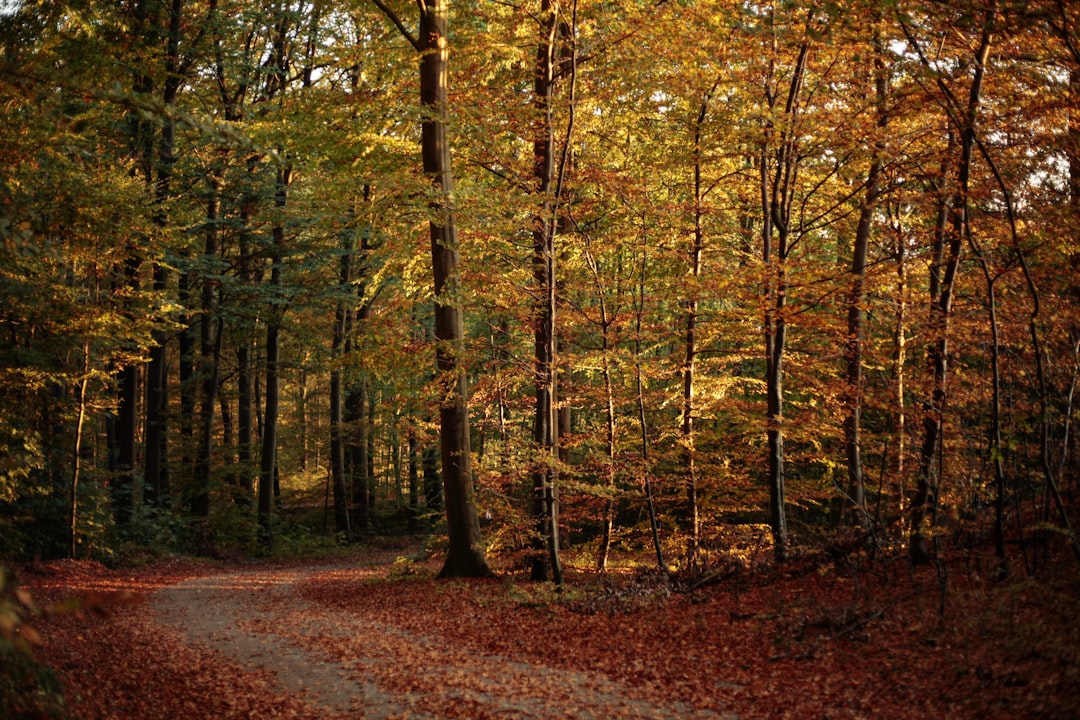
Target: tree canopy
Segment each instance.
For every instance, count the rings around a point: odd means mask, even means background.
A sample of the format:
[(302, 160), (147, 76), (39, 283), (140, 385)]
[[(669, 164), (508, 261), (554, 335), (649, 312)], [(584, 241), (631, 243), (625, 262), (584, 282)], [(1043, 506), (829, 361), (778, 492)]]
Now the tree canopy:
[(1069, 502), (1077, 486), (1076, 387), (1080, 371), (1080, 11), (1066, 3), (993, 0), (858, 2), (678, 2), (363, 0), (129, 0), (19, 1), (0, 7), (0, 555), (93, 556), (125, 539), (212, 551), (230, 544), (252, 549), (286, 532), (284, 493), (330, 509), (340, 541), (407, 518), (411, 528), (449, 518), (449, 574), (485, 574), (484, 553), (524, 558), (538, 578), (559, 577), (559, 548), (589, 548), (602, 567), (611, 552), (647, 550), (665, 567), (707, 565), (753, 534), (782, 557), (858, 537), (857, 545), (928, 561), (944, 541), (993, 547), (1002, 573), (1013, 560), (1036, 566), (1048, 544), (1066, 542), (1080, 555)]

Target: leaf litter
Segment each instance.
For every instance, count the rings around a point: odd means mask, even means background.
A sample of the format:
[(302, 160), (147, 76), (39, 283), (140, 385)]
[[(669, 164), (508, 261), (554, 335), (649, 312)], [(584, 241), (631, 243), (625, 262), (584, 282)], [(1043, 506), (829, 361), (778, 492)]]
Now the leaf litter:
[(568, 589), (561, 593), (522, 580), (436, 581), (433, 562), (394, 562), (395, 552), (361, 553), (348, 564), (303, 566), (296, 563), (208, 564), (170, 560), (136, 569), (112, 570), (90, 563), (64, 562), (24, 569), (24, 580), (42, 604), (79, 594), (90, 599), (79, 612), (48, 614), (36, 624), (45, 640), (37, 655), (58, 670), (73, 717), (87, 720), (191, 718), (590, 718), (1071, 718), (1080, 704), (1080, 633), (1067, 618), (1079, 606), (1080, 584), (1069, 569), (1035, 581), (990, 584), (973, 575), (952, 580), (941, 614), (941, 587), (930, 571), (856, 574), (844, 567), (767, 569), (689, 590), (630, 572), (601, 575), (568, 567)]

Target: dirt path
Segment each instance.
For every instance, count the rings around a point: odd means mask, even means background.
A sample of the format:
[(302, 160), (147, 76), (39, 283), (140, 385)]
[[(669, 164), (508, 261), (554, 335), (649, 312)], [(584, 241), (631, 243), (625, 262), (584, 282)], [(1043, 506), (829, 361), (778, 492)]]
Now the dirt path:
[(272, 569), (216, 575), (189, 580), (160, 590), (152, 600), (157, 621), (180, 631), (190, 644), (210, 648), (255, 673), (268, 674), (274, 678), (268, 691), (290, 694), (325, 714), (370, 718), (691, 718), (697, 720), (733, 718), (680, 703), (660, 706), (637, 690), (604, 677), (515, 661), (494, 655), (478, 656), (441, 639), (421, 636), (305, 600), (298, 592), (299, 584), (317, 575), (347, 582), (359, 580), (361, 569)]

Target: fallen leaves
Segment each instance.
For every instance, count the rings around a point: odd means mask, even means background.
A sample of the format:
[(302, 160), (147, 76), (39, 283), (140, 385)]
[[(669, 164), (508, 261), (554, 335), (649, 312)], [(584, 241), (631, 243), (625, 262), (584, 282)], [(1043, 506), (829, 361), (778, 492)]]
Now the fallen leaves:
[[(244, 632), (271, 634), (321, 655), (429, 717), (572, 717), (574, 696), (607, 705), (609, 717), (648, 717), (667, 707), (668, 716), (834, 718), (895, 717), (1066, 718), (1080, 705), (1080, 637), (1060, 613), (1075, 606), (1080, 589), (1068, 573), (1013, 588), (952, 580), (944, 616), (938, 615), (938, 586), (930, 575), (854, 577), (842, 573), (751, 573), (687, 593), (646, 592), (633, 574), (601, 576), (569, 567), (570, 590), (561, 595), (522, 582), (434, 580), (432, 565), (370, 564), (360, 554), (354, 567), (313, 569), (297, 588), (288, 588), (274, 565), (259, 566), (258, 591), (221, 588), (221, 592), (243, 592), (252, 614), (236, 625)], [(84, 615), (49, 617), (41, 627), (46, 639), (41, 653), (63, 677), (74, 716), (88, 720), (120, 718), (326, 718), (331, 716), (276, 688), (268, 674), (239, 665), (157, 623), (147, 603), (132, 602), (166, 585), (229, 568), (179, 563), (120, 572), (85, 566), (51, 567), (35, 577), (35, 595), (54, 596), (64, 588), (91, 594)], [(340, 617), (340, 633), (319, 629)], [(577, 683), (573, 693), (557, 683)]]

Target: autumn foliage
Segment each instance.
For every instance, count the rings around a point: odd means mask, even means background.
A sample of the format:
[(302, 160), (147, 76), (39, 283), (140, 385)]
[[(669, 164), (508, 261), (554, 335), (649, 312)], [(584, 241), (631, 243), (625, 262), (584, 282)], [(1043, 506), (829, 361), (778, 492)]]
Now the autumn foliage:
[[(743, 717), (1068, 718), (1080, 699), (1080, 680), (1076, 675), (1080, 638), (1066, 616), (1080, 593), (1073, 573), (1054, 573), (1040, 579), (999, 585), (980, 577), (968, 559), (950, 558), (941, 576), (925, 568), (914, 574), (902, 563), (799, 563), (734, 572), (723, 578), (666, 579), (650, 571), (620, 570), (601, 576), (570, 564), (565, 592), (509, 575), (498, 581), (435, 581), (436, 561), (390, 560), (397, 551), (365, 550), (328, 566), (310, 565), (286, 598), (247, 593), (238, 600), (252, 609), (244, 632), (269, 634), (282, 647), (303, 646), (329, 665), (343, 666), (355, 683), (373, 683), (415, 715), (434, 717), (569, 717), (583, 711), (573, 703), (600, 698), (610, 717)], [(40, 597), (130, 590), (147, 602), (99, 606), (95, 611), (48, 616), (39, 625), (46, 639), (36, 656), (52, 665), (63, 682), (71, 716), (91, 720), (119, 718), (321, 718), (365, 716), (363, 706), (350, 715), (321, 709), (302, 693), (286, 691), (270, 671), (254, 669), (163, 622), (156, 597), (174, 583), (205, 575), (255, 573), (266, 586), (296, 564), (219, 565), (164, 562), (134, 570), (112, 570), (86, 563), (57, 563), (23, 571)], [(339, 630), (304, 631), (307, 622), (328, 617)], [(567, 689), (568, 677), (583, 689)]]

